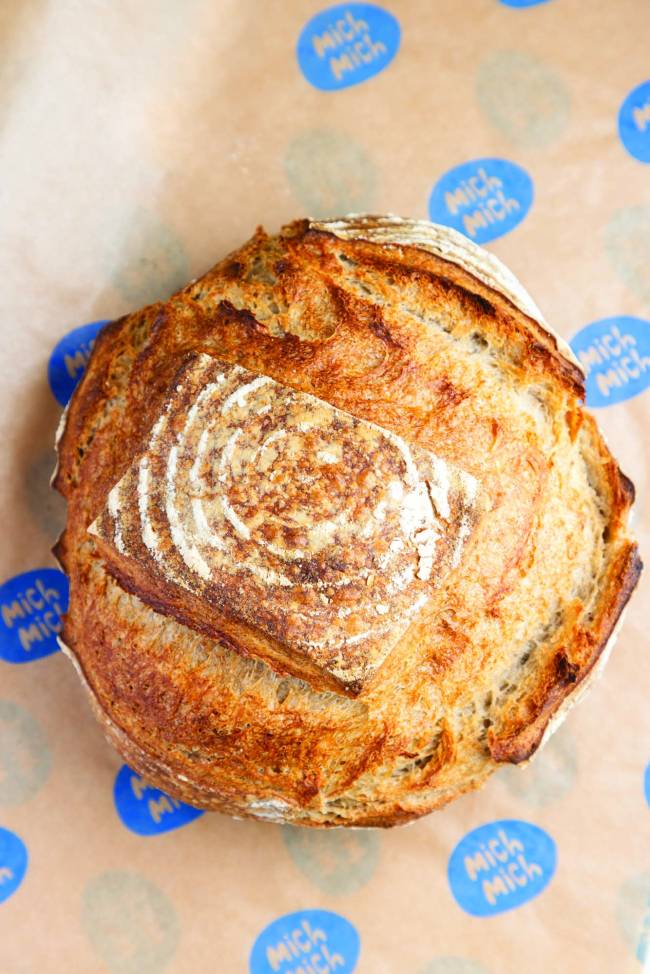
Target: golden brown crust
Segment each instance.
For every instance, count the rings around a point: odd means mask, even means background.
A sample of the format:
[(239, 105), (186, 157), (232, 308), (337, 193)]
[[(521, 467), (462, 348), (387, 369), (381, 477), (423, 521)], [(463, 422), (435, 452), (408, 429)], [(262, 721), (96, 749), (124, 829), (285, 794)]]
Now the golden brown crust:
[[(634, 491), (612, 458), (592, 418), (580, 407), (584, 380), (525, 299), (508, 283), (505, 296), (496, 289), (493, 264), (482, 278), (453, 262), (454, 247), (443, 257), (416, 243), (347, 239), (299, 220), (271, 239), (260, 229), (247, 245), (167, 302), (117, 321), (103, 332), (69, 410), (55, 485), (69, 498), (68, 526), (56, 550), (71, 579), (71, 604), (63, 637), (78, 660), (111, 739), (135, 768), (179, 798), (231, 813), (315, 825), (390, 825), (416, 817), (479, 785), (503, 761), (523, 761), (535, 752), (551, 720), (592, 674), (639, 574), (640, 561), (625, 526)], [(403, 438), (415, 450), (428, 451), (476, 478), (490, 503), (474, 538), (449, 581), (443, 580), (354, 699), (327, 691), (327, 669), (276, 672), (263, 662), (250, 620), (233, 620), (229, 605), (217, 606), (202, 625), (202, 601), (152, 587), (150, 573), (136, 577), (86, 530), (104, 510), (108, 493), (143, 452), (181, 362), (200, 353), (240, 366)]]

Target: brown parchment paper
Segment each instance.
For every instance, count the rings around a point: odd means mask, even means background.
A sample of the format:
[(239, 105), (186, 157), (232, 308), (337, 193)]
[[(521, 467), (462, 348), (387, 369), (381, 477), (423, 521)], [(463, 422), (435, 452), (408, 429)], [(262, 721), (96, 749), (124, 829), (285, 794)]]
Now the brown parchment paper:
[[(521, 225), (487, 245), (524, 281), (552, 325), (567, 339), (594, 320), (621, 314), (650, 319), (650, 167), (627, 153), (617, 133), (617, 111), (628, 92), (649, 77), (650, 6), (643, 0), (553, 0), (522, 10), (492, 0), (390, 0), (385, 6), (401, 23), (401, 46), (390, 67), (363, 83), (330, 93), (311, 87), (298, 68), (294, 49), (301, 29), (325, 5), (315, 0), (8, 0), (0, 10), (1, 221), (0, 496), (0, 581), (53, 562), (49, 551), (63, 520), (62, 502), (47, 489), (58, 408), (46, 380), (51, 349), (66, 332), (88, 321), (113, 318), (173, 290), (248, 237), (258, 222), (270, 230), (299, 215), (323, 216), (365, 210), (426, 218), (429, 192), (443, 173), (465, 160), (498, 156), (520, 164), (534, 179), (535, 203)], [(529, 769), (502, 771), (481, 791), (409, 827), (391, 831), (311, 834), (208, 814), (175, 831), (144, 838), (123, 827), (113, 804), (113, 782), (121, 762), (105, 743), (71, 665), (60, 653), (20, 666), (0, 661), (0, 826), (20, 835), (29, 852), (25, 881), (0, 907), (0, 974), (246, 972), (252, 943), (268, 922), (296, 910), (322, 908), (346, 916), (362, 938), (358, 974), (625, 974), (640, 971), (650, 951), (650, 813), (642, 783), (650, 755), (647, 599), (650, 574), (645, 574), (603, 678)], [(457, 906), (446, 878), (452, 848), (474, 827), (500, 819), (521, 819), (542, 827), (558, 845), (557, 871), (536, 899), (492, 918), (474, 918)], [(647, 553), (649, 538), (650, 391), (597, 412), (613, 450), (638, 487), (634, 529)]]

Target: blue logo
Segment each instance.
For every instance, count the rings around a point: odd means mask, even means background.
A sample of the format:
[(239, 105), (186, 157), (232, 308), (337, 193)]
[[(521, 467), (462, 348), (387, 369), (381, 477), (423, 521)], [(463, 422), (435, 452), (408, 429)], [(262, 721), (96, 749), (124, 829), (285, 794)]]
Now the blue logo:
[(548, 2), (548, 0), (499, 0), (504, 5), (513, 8), (527, 8), (542, 4), (543, 3)]
[(650, 762), (645, 769), (644, 780), (644, 792), (646, 801), (649, 807), (650, 805)]
[(356, 968), (360, 947), (358, 932), (347, 919), (335, 913), (321, 910), (305, 910), (279, 917), (265, 928), (255, 942), (250, 957), (250, 974), (295, 974), (300, 970), (331, 971), (340, 974), (351, 974)]
[(203, 811), (181, 802), (159, 790), (147, 785), (139, 775), (124, 764), (117, 775), (114, 786), (114, 799), (116, 810), (122, 822), (128, 829), (141, 836), (158, 835), (181, 827), (203, 815)]
[(323, 91), (341, 90), (368, 80), (386, 68), (396, 55), (400, 44), (400, 26), (395, 17), (385, 10), (372, 4), (354, 3), (334, 6), (322, 11), (311, 19), (301, 32), (296, 50), (299, 67), (307, 81), (316, 88)]
[(48, 656), (58, 650), (57, 635), (62, 629), (61, 616), (68, 610), (69, 586), (67, 577), (60, 570), (49, 568), (41, 568), (15, 576), (0, 586), (0, 658), (11, 663), (26, 663)]
[(50, 357), (48, 368), (48, 379), (51, 390), (60, 405), (65, 406), (69, 400), (85, 369), (89, 359), (96, 336), (108, 321), (102, 320), (83, 325), (71, 331), (62, 338), (55, 347)]
[(468, 833), (458, 844), (451, 855), (448, 866), (448, 879), (454, 897), (461, 908), (471, 915), (481, 917), (493, 916), (521, 906), (542, 892), (551, 880), (556, 868), (556, 847), (552, 838), (539, 827), (521, 820), (501, 820), (484, 825)]
[(443, 175), (433, 188), (429, 201), (429, 213), (432, 221), (455, 228), (478, 244), (483, 244), (502, 236), (512, 230), (524, 219), (531, 207), (534, 193), (532, 180), (525, 170), (516, 164), (504, 159), (492, 158), (483, 158), (460, 164)]
[(6, 829), (0, 827), (0, 903), (6, 900), (15, 893), (22, 882), (26, 872), (28, 863), (28, 854), (25, 845), (17, 835)]
[(618, 119), (618, 129), (621, 140), (626, 150), (635, 158), (644, 163), (650, 163), (650, 80), (647, 80), (631, 91), (625, 99), (620, 109)]
[(590, 324), (577, 333), (570, 343), (586, 374), (586, 405), (591, 408), (602, 407), (617, 404), (638, 395), (647, 389), (650, 384), (650, 321), (630, 316), (619, 316), (599, 320)]

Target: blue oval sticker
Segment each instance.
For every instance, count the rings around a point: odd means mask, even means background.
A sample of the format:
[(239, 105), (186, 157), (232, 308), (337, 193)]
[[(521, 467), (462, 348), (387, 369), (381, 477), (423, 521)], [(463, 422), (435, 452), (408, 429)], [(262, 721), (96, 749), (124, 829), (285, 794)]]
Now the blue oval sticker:
[(27, 869), (28, 859), (27, 850), (22, 840), (14, 833), (4, 828), (0, 828), (0, 903), (6, 900), (15, 893), (22, 882)]
[(484, 244), (509, 232), (522, 222), (532, 205), (534, 193), (532, 180), (526, 171), (515, 163), (499, 158), (482, 158), (463, 163), (446, 172), (434, 186), (429, 199), (429, 213), (432, 221), (457, 229), (478, 244)]
[(644, 791), (646, 802), (650, 808), (650, 762), (646, 767), (644, 777)]
[(602, 407), (616, 404), (638, 395), (647, 389), (650, 384), (650, 321), (630, 316), (618, 316), (598, 320), (581, 329), (571, 340), (570, 345), (586, 373), (586, 405), (591, 408)]
[(400, 42), (400, 27), (396, 18), (386, 10), (372, 4), (352, 3), (330, 7), (314, 16), (303, 29), (298, 40), (296, 53), (301, 72), (310, 84), (321, 91), (332, 91), (347, 88), (370, 79), (388, 66), (397, 53)]
[(618, 129), (621, 140), (626, 150), (635, 158), (644, 163), (650, 163), (650, 80), (647, 80), (631, 91), (624, 100), (619, 111), (618, 120)]
[(548, 2), (548, 0), (500, 0), (501, 4), (513, 8), (527, 8), (542, 4), (543, 3)]
[(333, 912), (321, 910), (305, 910), (280, 917), (268, 925), (257, 937), (250, 956), (249, 968), (250, 974), (296, 974), (298, 970), (331, 971), (340, 974), (351, 974), (356, 969), (360, 948), (360, 940), (357, 931), (347, 919)]
[(187, 824), (204, 814), (203, 810), (195, 808), (178, 800), (155, 788), (148, 786), (138, 774), (130, 769), (127, 765), (123, 765), (116, 777), (114, 785), (114, 802), (119, 818), (126, 827), (137, 834), (143, 836), (157, 835), (174, 830)]
[(26, 663), (48, 656), (58, 650), (57, 635), (62, 629), (61, 616), (68, 610), (69, 586), (67, 577), (58, 569), (41, 568), (15, 576), (0, 586), (0, 658), (11, 663)]
[(478, 827), (466, 835), (458, 844), (451, 855), (448, 866), (448, 879), (454, 897), (461, 908), (473, 916), (484, 917), (496, 915), (520, 906), (541, 893), (551, 880), (556, 868), (556, 847), (552, 838), (539, 827), (521, 820), (500, 820)]
[(89, 359), (96, 336), (108, 321), (102, 320), (83, 325), (74, 329), (65, 335), (57, 344), (51, 354), (48, 366), (48, 379), (51, 390), (60, 405), (65, 406), (69, 400), (85, 369)]

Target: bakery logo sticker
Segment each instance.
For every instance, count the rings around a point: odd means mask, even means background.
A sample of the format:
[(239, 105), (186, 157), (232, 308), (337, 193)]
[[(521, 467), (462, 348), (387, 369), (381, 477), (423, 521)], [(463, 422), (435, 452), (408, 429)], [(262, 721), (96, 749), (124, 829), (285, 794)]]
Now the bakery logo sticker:
[(532, 180), (526, 171), (515, 163), (499, 158), (483, 158), (460, 164), (443, 175), (433, 188), (429, 201), (429, 214), (432, 221), (454, 228), (478, 244), (483, 244), (502, 236), (512, 230), (524, 219), (531, 207), (534, 193)]
[(0, 828), (0, 903), (4, 902), (16, 892), (23, 880), (27, 869), (28, 859), (27, 850), (22, 840), (14, 833), (4, 828)]
[(502, 820), (484, 825), (472, 831), (459, 842), (451, 855), (448, 866), (448, 879), (454, 897), (461, 908), (471, 915), (479, 917), (493, 916), (521, 906), (541, 893), (552, 879), (556, 866), (556, 847), (552, 838), (539, 827), (521, 820)]
[(351, 974), (356, 970), (360, 947), (360, 941), (357, 931), (349, 921), (336, 913), (320, 910), (305, 910), (279, 917), (265, 928), (255, 942), (250, 956), (249, 969), (250, 974), (335, 974)]
[(645, 391), (650, 384), (650, 321), (630, 316), (619, 316), (599, 320), (588, 325), (574, 336), (570, 344), (586, 375), (586, 405), (591, 408), (610, 406), (627, 400)]
[(332, 91), (344, 89), (368, 80), (386, 68), (396, 55), (400, 44), (400, 26), (395, 17), (387, 11), (375, 5), (351, 3), (334, 6), (322, 11), (312, 18), (302, 30), (297, 45), (297, 59), (301, 72), (311, 85), (322, 91)]
[(500, 3), (508, 7), (522, 9), (537, 6), (550, 1), (548, 0), (499, 0)]
[(628, 153), (641, 162), (650, 163), (650, 80), (647, 80), (631, 91), (621, 105), (618, 117), (618, 129), (621, 140)]
[(60, 405), (66, 406), (87, 365), (96, 337), (107, 321), (102, 320), (83, 325), (74, 329), (62, 338), (58, 343), (51, 354), (48, 366), (48, 379), (51, 390)]
[(0, 658), (10, 663), (27, 663), (50, 655), (58, 650), (57, 636), (62, 630), (62, 616), (68, 609), (69, 587), (67, 577), (57, 569), (41, 568), (15, 576), (0, 586)]
[(119, 817), (123, 824), (134, 833), (143, 836), (157, 835), (177, 829), (193, 821), (205, 813), (201, 810), (179, 801), (159, 790), (147, 785), (139, 775), (124, 765), (117, 774), (114, 786), (114, 802)]

